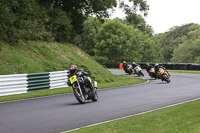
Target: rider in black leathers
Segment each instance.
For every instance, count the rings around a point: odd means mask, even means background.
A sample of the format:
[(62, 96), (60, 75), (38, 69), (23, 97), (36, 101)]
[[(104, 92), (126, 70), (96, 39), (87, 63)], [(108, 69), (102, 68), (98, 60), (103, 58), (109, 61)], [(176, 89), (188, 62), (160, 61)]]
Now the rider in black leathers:
[(165, 67), (162, 66), (157, 63), (155, 65), (155, 72), (157, 76), (158, 77), (159, 77), (157, 73), (161, 67), (163, 69), (168, 73), (169, 77), (170, 75), (168, 71), (167, 71)]
[(123, 68), (126, 73), (127, 71), (128, 65), (126, 61), (123, 61)]
[(154, 77), (156, 80), (158, 78), (156, 72), (156, 70), (153, 74), (153, 72), (150, 72), (153, 67), (155, 69), (154, 66), (153, 66), (148, 63), (146, 63), (146, 70), (150, 77)]
[(154, 67), (148, 63), (146, 63), (146, 69), (147, 73), (151, 72), (149, 71)]
[[(84, 79), (84, 82), (87, 87), (88, 86), (93, 92), (93, 87), (91, 81), (91, 79), (90, 81), (88, 77), (89, 73), (87, 72), (86, 72), (82, 69), (77, 69), (77, 66), (75, 65), (71, 65), (69, 71), (69, 73), (68, 78), (69, 78), (74, 75), (78, 73), (79, 71), (81, 75), (77, 75), (80, 76)], [(67, 83), (70, 87), (71, 85), (70, 80), (68, 80)]]

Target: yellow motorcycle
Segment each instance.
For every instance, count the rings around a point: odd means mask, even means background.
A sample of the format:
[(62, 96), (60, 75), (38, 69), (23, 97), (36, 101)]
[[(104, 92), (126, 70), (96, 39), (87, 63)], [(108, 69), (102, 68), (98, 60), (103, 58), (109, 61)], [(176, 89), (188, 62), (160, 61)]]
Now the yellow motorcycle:
[(126, 65), (128, 66), (124, 68), (124, 71), (130, 75), (133, 73), (133, 70), (131, 65)]
[(158, 70), (157, 74), (162, 81), (167, 81), (165, 82), (170, 83), (170, 75), (166, 72), (167, 71), (162, 68), (159, 68), (159, 72)]

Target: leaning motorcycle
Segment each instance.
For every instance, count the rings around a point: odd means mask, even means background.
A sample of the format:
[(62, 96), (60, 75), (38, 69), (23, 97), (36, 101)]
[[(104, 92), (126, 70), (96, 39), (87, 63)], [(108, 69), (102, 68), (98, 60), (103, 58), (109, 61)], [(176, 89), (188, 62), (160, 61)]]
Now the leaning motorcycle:
[(128, 66), (124, 68), (124, 71), (129, 74), (132, 74), (133, 73), (132, 66), (130, 65), (126, 65)]
[(150, 77), (153, 78), (157, 79), (156, 72), (155, 73), (155, 68), (153, 66), (148, 72)]
[(140, 66), (136, 66), (134, 69), (134, 74), (138, 75), (139, 76), (144, 76), (144, 75)]
[(167, 81), (165, 82), (170, 83), (170, 77), (168, 73), (166, 72), (167, 71), (162, 68), (159, 68), (159, 71), (157, 73), (159, 77), (162, 81)]
[[(97, 83), (98, 82), (94, 81), (94, 85), (92, 85), (93, 90), (91, 90), (87, 84), (85, 82), (82, 76), (81, 77), (81, 72), (79, 72), (75, 75), (74, 75), (71, 77), (69, 79), (73, 89), (74, 94), (79, 103), (83, 104), (83, 102), (84, 104), (86, 100), (90, 100), (94, 101), (94, 102), (98, 100), (97, 89)], [(88, 76), (88, 78), (90, 81), (91, 83), (91, 80)]]

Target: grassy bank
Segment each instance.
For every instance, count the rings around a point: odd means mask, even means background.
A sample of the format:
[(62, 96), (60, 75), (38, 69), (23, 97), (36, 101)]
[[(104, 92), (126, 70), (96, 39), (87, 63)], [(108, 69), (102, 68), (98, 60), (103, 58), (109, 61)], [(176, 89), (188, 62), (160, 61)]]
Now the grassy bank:
[(200, 100), (199, 100), (191, 102), (172, 107), (155, 111), (148, 113), (134, 116), (106, 123), (95, 126), (84, 128), (79, 129), (81, 130), (74, 131), (71, 133), (199, 133), (200, 131), (200, 121), (199, 123), (200, 113), (199, 111), (200, 107)]
[(11, 74), (35, 73), (46, 72), (57, 71), (68, 70), (70, 66), (70, 65), (75, 64), (79, 67), (77, 68), (83, 68), (84, 70), (89, 72), (91, 77), (96, 80), (100, 83), (107, 83), (120, 80), (119, 79), (119, 78), (110, 73), (110, 72), (101, 65), (94, 60), (93, 58), (77, 47), (71, 44), (65, 44), (53, 42), (22, 42), (17, 45), (12, 46), (7, 44), (3, 42), (0, 42), (0, 75)]

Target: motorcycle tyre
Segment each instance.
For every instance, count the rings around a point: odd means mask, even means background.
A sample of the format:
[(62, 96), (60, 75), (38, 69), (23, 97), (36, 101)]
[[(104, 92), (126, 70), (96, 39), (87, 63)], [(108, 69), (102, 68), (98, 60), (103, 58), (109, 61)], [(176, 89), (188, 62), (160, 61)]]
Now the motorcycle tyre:
[(170, 83), (170, 79), (169, 81), (168, 78), (165, 74), (165, 76), (163, 76), (164, 80), (168, 83)]
[[(74, 94), (78, 102), (82, 104), (85, 103), (85, 98), (82, 94), (82, 97), (79, 91), (78, 93), (79, 89), (78, 88), (74, 88)], [(79, 97), (79, 95), (80, 95), (80, 96)]]
[(144, 75), (140, 70), (139, 75), (145, 76)]
[(97, 93), (96, 88), (94, 88), (95, 90), (94, 94), (91, 98), (92, 101), (95, 102), (98, 100), (98, 96)]

